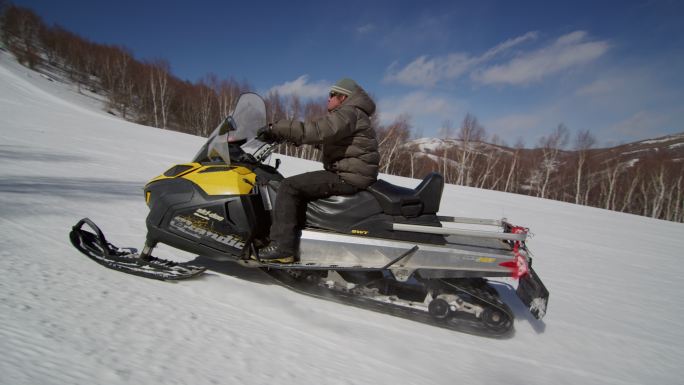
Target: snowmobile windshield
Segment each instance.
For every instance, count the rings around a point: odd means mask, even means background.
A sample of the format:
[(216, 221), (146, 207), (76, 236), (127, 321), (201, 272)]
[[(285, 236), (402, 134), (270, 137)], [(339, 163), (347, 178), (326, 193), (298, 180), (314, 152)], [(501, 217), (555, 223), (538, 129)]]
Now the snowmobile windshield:
[(222, 160), (227, 164), (231, 164), (231, 153), (234, 157), (243, 152), (252, 154), (261, 147), (260, 142), (254, 139), (258, 129), (266, 124), (266, 112), (264, 100), (256, 93), (245, 93), (240, 96), (232, 113), (222, 121), (208, 137), (207, 141), (194, 158), (193, 162), (201, 162)]

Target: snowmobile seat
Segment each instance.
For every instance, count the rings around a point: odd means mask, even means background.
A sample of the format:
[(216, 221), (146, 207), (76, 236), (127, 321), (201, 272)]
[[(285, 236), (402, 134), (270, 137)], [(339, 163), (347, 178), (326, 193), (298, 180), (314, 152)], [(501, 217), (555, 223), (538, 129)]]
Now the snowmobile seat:
[(366, 191), (361, 191), (355, 194), (343, 196), (336, 195), (330, 197), (309, 202), (307, 206), (306, 217), (306, 226), (327, 229), (341, 232), (345, 232), (355, 224), (364, 219), (383, 212), (377, 201), (373, 195)]
[(391, 184), (383, 180), (379, 180), (370, 186), (367, 190), (373, 194), (386, 214), (395, 216), (414, 217), (427, 214), (436, 214), (439, 210), (440, 203), (444, 185), (444, 181), (441, 174), (433, 172), (426, 176), (420, 184), (415, 189), (411, 189)]

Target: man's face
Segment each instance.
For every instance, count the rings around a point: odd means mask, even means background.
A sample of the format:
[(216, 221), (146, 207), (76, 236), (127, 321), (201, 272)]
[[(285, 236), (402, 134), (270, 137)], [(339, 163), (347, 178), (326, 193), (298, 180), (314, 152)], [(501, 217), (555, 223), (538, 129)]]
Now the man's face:
[(329, 97), (327, 107), (328, 112), (332, 111), (340, 105), (346, 100), (347, 96), (345, 95), (339, 94), (332, 92), (329, 95)]

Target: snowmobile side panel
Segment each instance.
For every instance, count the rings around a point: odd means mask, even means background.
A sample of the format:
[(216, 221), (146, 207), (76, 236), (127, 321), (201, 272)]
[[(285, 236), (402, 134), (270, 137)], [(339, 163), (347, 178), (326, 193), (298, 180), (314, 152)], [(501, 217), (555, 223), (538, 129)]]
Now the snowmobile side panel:
[[(148, 184), (145, 190), (146, 194), (150, 194), (150, 210), (146, 222), (148, 230), (147, 243), (153, 247), (159, 242), (194, 253), (220, 258), (232, 257), (235, 259), (244, 254), (246, 249), (253, 238), (265, 236), (271, 221), (263, 208), (262, 198), (258, 193), (243, 195), (215, 196), (206, 194), (204, 190), (186, 178), (164, 179)], [(221, 170), (215, 174), (224, 174)]]
[[(437, 245), (427, 244), (418, 244), (411, 242), (339, 234), (308, 229), (303, 231), (300, 247), (300, 261), (290, 268), (367, 269), (384, 270), (389, 264), (394, 269), (402, 269), (412, 271), (432, 270), (431, 276), (454, 277), (454, 271), (463, 276), (478, 274), (492, 276), (510, 276), (510, 269), (499, 265), (514, 258), (513, 252), (502, 247), (495, 248), (485, 243), (478, 246), (471, 245), (466, 247), (456, 244)], [(406, 254), (416, 246), (418, 249), (409, 254)]]

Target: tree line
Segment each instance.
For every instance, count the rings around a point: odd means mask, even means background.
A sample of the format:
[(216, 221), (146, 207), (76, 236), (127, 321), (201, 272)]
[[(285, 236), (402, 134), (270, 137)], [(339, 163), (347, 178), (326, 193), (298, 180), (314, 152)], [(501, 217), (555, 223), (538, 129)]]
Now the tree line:
[(639, 150), (638, 156), (630, 156), (628, 147), (595, 148), (596, 140), (589, 130), (579, 131), (573, 138), (567, 126), (561, 124), (540, 139), (534, 148), (526, 148), (520, 139), (514, 147), (509, 147), (495, 135), (487, 139), (485, 129), (472, 114), (467, 114), (457, 129), (449, 121), (443, 124), (441, 141), (428, 148), (421, 148), (421, 141), (408, 141), (411, 135), (410, 121), (406, 117), (381, 130), (380, 140), (385, 144), (382, 149), (382, 172), (411, 177), (420, 177), (432, 171), (438, 171), (444, 176), (447, 183), (528, 195), (684, 223), (684, 164), (680, 157), (660, 148)]
[(172, 74), (168, 61), (161, 59), (141, 61), (134, 58), (131, 52), (123, 46), (102, 44), (89, 41), (57, 25), (48, 27), (32, 10), (8, 4), (3, 11), (0, 29), (4, 46), (16, 56), (19, 62), (33, 69), (50, 67), (59, 71), (78, 86), (78, 91), (100, 93), (107, 97), (109, 111), (120, 114), (125, 119), (152, 126), (206, 136), (228, 112), (234, 101), (241, 93), (253, 89), (246, 81), (239, 82), (233, 78), (223, 79), (211, 74), (196, 82), (182, 80)]
[[(684, 165), (663, 154), (650, 154), (635, 161), (622, 159), (617, 150), (595, 149), (596, 140), (589, 130), (578, 132), (569, 149), (570, 131), (561, 124), (540, 140), (533, 149), (527, 149), (521, 141), (510, 148), (497, 136), (487, 137), (485, 129), (473, 114), (467, 114), (458, 127), (448, 120), (441, 127), (442, 137), (437, 146), (421, 149), (418, 141), (411, 141), (414, 135), (410, 115), (402, 115), (389, 124), (381, 125), (375, 113), (371, 121), (377, 132), (381, 156), (380, 171), (384, 173), (420, 178), (435, 170), (443, 174), (447, 183), (524, 194), (680, 222), (684, 222)], [(48, 26), (30, 9), (7, 4), (2, 10), (0, 29), (2, 43), (24, 65), (39, 70), (48, 67), (61, 72), (78, 86), (78, 91), (103, 94), (108, 100), (108, 109), (126, 119), (146, 125), (205, 136), (226, 116), (239, 95), (254, 88), (246, 81), (238, 81), (231, 77), (223, 79), (213, 73), (195, 82), (182, 80), (173, 75), (166, 59), (138, 61), (124, 46), (101, 44), (89, 41), (58, 25)], [(265, 97), (269, 122), (281, 119), (312, 119), (326, 114), (326, 100), (303, 102), (297, 95), (285, 96), (271, 93)], [(278, 150), (282, 154), (317, 160), (321, 152), (314, 146), (282, 144)]]

